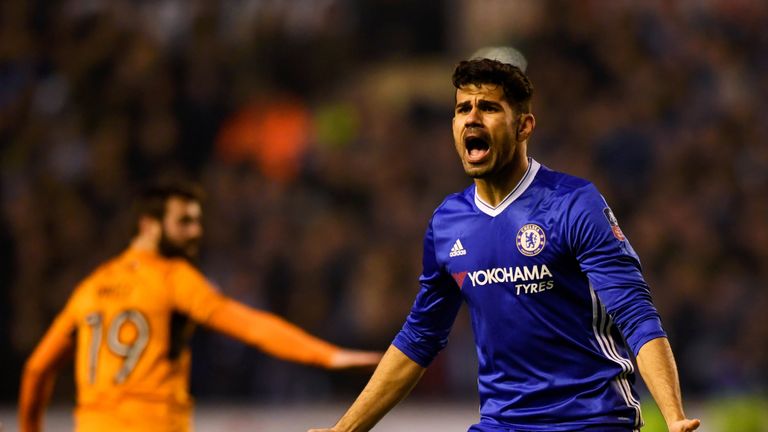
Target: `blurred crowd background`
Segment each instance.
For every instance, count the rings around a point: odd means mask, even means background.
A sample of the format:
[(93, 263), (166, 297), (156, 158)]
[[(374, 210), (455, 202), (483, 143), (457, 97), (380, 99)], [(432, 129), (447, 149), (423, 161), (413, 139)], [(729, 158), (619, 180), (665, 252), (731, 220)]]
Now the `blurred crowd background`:
[[(535, 88), (534, 107), (538, 125), (528, 151), (546, 166), (591, 179), (603, 193), (643, 261), (644, 271), (676, 352), (685, 394), (691, 398), (765, 393), (768, 386), (768, 52), (768, 3), (756, 0), (649, 1), (407, 0), (3, 0), (0, 4), (0, 381), (0, 401), (14, 403), (22, 364), (76, 284), (98, 264), (124, 249), (132, 232), (130, 202), (139, 185), (156, 176), (185, 175), (201, 181), (208, 193), (202, 270), (225, 293), (251, 305), (280, 314), (315, 334), (347, 346), (384, 350), (402, 324), (418, 289), (422, 239), (430, 214), (446, 195), (470, 185), (453, 150), (450, 128), (454, 91), (449, 78), (456, 63), (483, 45), (512, 45), (525, 53)], [(194, 339), (193, 390), (198, 399), (299, 400), (345, 398), (359, 390), (368, 377), (363, 374), (327, 372), (279, 362), (228, 339), (201, 330)], [(457, 321), (448, 346), (414, 392), (425, 397), (476, 398), (472, 333), (464, 315)], [(72, 373), (66, 371), (58, 382), (57, 399), (72, 400)]]

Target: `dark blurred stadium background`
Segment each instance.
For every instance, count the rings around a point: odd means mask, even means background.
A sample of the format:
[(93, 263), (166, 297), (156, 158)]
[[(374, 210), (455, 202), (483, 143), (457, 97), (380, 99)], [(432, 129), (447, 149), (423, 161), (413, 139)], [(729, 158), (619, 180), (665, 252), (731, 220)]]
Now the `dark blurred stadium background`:
[[(539, 123), (529, 152), (545, 165), (592, 179), (606, 196), (638, 253), (678, 358), (684, 394), (705, 417), (728, 405), (742, 422), (739, 431), (766, 430), (768, 374), (768, 3), (757, 0), (605, 1), (463, 0), (220, 0), (3, 0), (0, 4), (0, 238), (0, 401), (12, 416), (22, 364), (80, 277), (125, 246), (132, 229), (128, 211), (131, 194), (146, 179), (175, 172), (199, 178), (209, 193), (203, 271), (231, 297), (283, 315), (316, 334), (345, 345), (384, 350), (402, 323), (417, 290), (422, 238), (428, 218), (445, 195), (469, 185), (453, 152), (450, 130), (453, 92), (449, 77), (456, 62), (483, 45), (513, 45), (525, 53), (536, 90), (534, 109)], [(279, 362), (225, 338), (201, 331), (194, 339), (193, 391), (201, 403), (294, 404), (351, 400), (368, 377), (352, 373), (335, 374)], [(449, 345), (414, 392), (413, 401), (476, 401), (473, 343), (466, 317), (458, 320)], [(73, 388), (71, 371), (59, 379), (55, 400), (71, 405)], [(731, 420), (722, 420), (706, 430), (737, 430)]]

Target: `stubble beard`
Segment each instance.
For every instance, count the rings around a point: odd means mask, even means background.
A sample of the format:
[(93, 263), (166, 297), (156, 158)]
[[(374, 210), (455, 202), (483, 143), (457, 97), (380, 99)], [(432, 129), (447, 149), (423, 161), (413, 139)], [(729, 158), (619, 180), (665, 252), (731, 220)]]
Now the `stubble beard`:
[(190, 240), (183, 243), (177, 242), (169, 238), (163, 230), (158, 247), (159, 253), (165, 257), (170, 258), (182, 258), (193, 264), (197, 262), (198, 254), (198, 246), (199, 242), (196, 240)]
[(464, 170), (466, 175), (473, 179), (484, 179), (488, 178), (491, 173), (490, 167), (477, 167), (464, 165)]

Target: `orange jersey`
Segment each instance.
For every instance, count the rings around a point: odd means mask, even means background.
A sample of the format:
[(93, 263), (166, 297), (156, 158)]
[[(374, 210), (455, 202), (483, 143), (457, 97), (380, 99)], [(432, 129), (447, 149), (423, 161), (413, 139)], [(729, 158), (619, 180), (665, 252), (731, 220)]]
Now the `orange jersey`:
[(58, 344), (66, 344), (75, 335), (75, 372), (77, 388), (76, 430), (80, 432), (133, 430), (166, 432), (189, 431), (192, 400), (187, 389), (191, 355), (185, 343), (191, 331), (190, 320), (202, 324), (256, 346), (273, 355), (290, 360), (317, 365), (327, 365), (338, 348), (317, 339), (273, 315), (248, 308), (220, 295), (202, 274), (185, 261), (178, 259), (167, 259), (151, 252), (130, 249), (101, 266), (78, 286), (27, 364), (28, 369), (46, 369), (49, 362), (46, 352), (56, 352)]

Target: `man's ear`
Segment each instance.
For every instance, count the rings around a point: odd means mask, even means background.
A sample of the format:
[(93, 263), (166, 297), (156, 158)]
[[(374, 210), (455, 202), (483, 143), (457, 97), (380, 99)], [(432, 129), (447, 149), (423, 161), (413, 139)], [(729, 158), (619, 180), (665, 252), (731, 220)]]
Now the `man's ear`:
[(534, 115), (531, 113), (524, 113), (520, 115), (518, 123), (516, 134), (516, 138), (518, 142), (526, 141), (530, 136), (535, 128), (536, 123)]
[(147, 215), (143, 215), (139, 217), (138, 226), (140, 236), (141, 235), (158, 235), (161, 231), (161, 223), (158, 219), (151, 217)]

